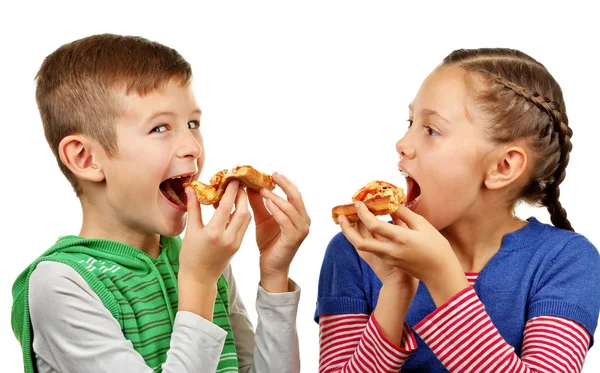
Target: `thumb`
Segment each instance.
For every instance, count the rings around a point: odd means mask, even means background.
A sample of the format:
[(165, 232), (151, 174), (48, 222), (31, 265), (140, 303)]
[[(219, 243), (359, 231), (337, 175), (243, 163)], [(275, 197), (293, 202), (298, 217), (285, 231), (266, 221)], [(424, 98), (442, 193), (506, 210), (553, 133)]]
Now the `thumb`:
[(201, 227), (205, 226), (204, 225), (202, 219), (202, 215), (200, 205), (195, 192), (192, 187), (186, 187), (185, 191), (187, 199), (188, 223), (197, 224)]
[(419, 224), (419, 222), (422, 217), (403, 205), (400, 205), (397, 210), (393, 213), (391, 215), (394, 224), (402, 226), (406, 226), (411, 229), (415, 229)]

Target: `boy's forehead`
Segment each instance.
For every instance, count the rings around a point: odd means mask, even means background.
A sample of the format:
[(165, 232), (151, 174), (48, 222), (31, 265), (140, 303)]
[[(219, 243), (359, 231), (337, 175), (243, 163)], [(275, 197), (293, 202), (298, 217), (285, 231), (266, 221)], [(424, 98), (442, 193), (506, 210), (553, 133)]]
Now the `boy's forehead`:
[(138, 119), (145, 118), (149, 119), (157, 113), (171, 113), (176, 116), (186, 116), (192, 114), (200, 114), (200, 109), (197, 103), (191, 84), (185, 85), (174, 83), (169, 83), (160, 86), (146, 93), (140, 93), (134, 90), (119, 89), (117, 93), (121, 104), (120, 117), (137, 117)]

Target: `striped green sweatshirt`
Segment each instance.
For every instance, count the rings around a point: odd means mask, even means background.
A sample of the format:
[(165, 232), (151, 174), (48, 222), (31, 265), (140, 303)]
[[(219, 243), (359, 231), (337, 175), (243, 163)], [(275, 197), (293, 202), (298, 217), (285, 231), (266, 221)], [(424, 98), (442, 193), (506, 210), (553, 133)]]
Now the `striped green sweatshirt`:
[[(105, 306), (117, 320), (125, 337), (132, 342), (134, 348), (144, 359), (148, 366), (159, 372), (166, 359), (174, 323), (174, 317), (178, 308), (178, 294), (177, 279), (181, 241), (179, 237), (161, 237), (162, 250), (158, 258), (152, 258), (142, 251), (118, 242), (100, 239), (86, 239), (75, 236), (67, 236), (59, 239), (56, 244), (44, 253), (19, 275), (12, 288), (13, 300), (11, 320), (13, 331), (22, 348), (25, 373), (34, 373), (34, 354), (32, 346), (33, 334), (30, 321), (28, 301), (28, 291), (29, 277), (39, 262), (46, 261), (53, 261), (66, 264), (75, 269), (97, 294)], [(213, 322), (228, 332), (217, 371), (233, 369), (237, 368), (237, 355), (229, 319), (229, 290), (226, 278), (222, 275), (217, 282), (218, 288), (214, 311)]]

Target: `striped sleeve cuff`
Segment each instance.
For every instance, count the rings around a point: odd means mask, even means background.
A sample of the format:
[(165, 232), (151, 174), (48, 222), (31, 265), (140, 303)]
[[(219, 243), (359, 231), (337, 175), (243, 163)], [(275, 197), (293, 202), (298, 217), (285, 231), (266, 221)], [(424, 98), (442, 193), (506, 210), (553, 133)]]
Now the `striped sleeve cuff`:
[(504, 341), (495, 327), (472, 286), (468, 286), (438, 308), (415, 326), (414, 330), (429, 347), (444, 366), (451, 372), (463, 372), (467, 368), (474, 371), (484, 371), (500, 363), (509, 355), (513, 355), (513, 348)]
[(402, 366), (410, 356), (412, 352), (416, 349), (416, 340), (408, 324), (404, 323), (402, 339), (399, 347), (384, 336), (374, 315), (372, 313), (366, 328), (364, 341), (366, 350), (371, 350), (382, 359), (379, 362), (386, 371), (394, 372), (399, 371)]

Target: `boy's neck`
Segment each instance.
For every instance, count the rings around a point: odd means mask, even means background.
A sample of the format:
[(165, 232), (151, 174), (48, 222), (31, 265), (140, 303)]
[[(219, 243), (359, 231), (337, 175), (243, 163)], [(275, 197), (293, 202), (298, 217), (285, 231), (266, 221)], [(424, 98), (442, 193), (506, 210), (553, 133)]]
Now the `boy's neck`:
[(441, 232), (448, 240), (456, 255), (462, 265), (465, 272), (480, 272), (488, 262), (500, 249), (504, 236), (525, 226), (527, 222), (515, 217), (512, 211), (506, 211), (491, 215), (485, 213), (458, 221), (446, 228)]
[(95, 209), (83, 208), (83, 215), (82, 224), (79, 236), (85, 238), (98, 238), (110, 240), (122, 243), (139, 249), (155, 259), (160, 253), (160, 234), (146, 234), (132, 229), (121, 222), (111, 218), (109, 214), (100, 212)]

